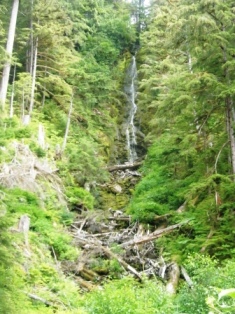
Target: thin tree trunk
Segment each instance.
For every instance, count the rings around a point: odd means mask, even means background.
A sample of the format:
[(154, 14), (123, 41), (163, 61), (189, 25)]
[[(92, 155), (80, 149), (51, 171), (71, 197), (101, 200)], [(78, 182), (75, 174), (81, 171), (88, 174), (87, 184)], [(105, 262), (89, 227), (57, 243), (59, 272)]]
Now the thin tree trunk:
[(30, 100), (29, 115), (31, 115), (33, 111), (34, 101), (35, 89), (36, 83), (36, 79), (37, 63), (38, 46), (38, 38), (36, 38), (35, 50), (34, 54), (34, 58), (32, 74), (32, 81), (31, 96)]
[(16, 65), (15, 63), (14, 68), (13, 78), (12, 87), (11, 99), (10, 104), (10, 112), (9, 117), (11, 118), (13, 117), (14, 109), (13, 103), (14, 101), (15, 84), (16, 69)]
[(69, 111), (68, 116), (66, 128), (65, 132), (64, 139), (62, 147), (62, 153), (65, 150), (68, 136), (70, 123), (72, 110), (73, 108), (73, 96), (72, 94), (71, 98)]
[(38, 133), (38, 145), (43, 149), (45, 149), (45, 132), (44, 128), (42, 124), (39, 124)]
[[(46, 95), (46, 83), (44, 83), (43, 88), (42, 103), (42, 108), (44, 108)], [(47, 73), (47, 66), (45, 66), (45, 72), (44, 76), (46, 79)]]
[(30, 40), (29, 38), (30, 42), (29, 55), (29, 72), (32, 76), (33, 75), (33, 71), (34, 67), (33, 63), (34, 57), (34, 44), (33, 27), (33, 0), (31, 0), (31, 11), (30, 28)]
[(227, 127), (229, 142), (230, 140), (231, 158), (232, 170), (233, 176), (235, 173), (235, 139), (233, 125), (233, 118), (232, 114), (233, 108), (233, 103), (231, 97), (227, 97), (226, 101), (226, 105)]
[[(13, 4), (12, 9), (10, 22), (7, 41), (6, 52), (9, 55), (10, 59), (12, 55), (14, 42), (16, 25), (18, 12), (19, 4), (19, 0), (13, 0)], [(11, 65), (10, 60), (7, 60), (3, 68), (1, 84), (0, 89), (0, 103), (2, 107), (3, 111), (5, 107), (8, 85), (9, 81), (10, 69)]]

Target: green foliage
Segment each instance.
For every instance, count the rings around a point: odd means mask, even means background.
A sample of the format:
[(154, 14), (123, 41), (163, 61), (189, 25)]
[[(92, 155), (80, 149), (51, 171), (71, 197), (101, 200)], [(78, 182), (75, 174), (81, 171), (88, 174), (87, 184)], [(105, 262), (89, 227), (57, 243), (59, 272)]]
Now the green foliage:
[(208, 304), (210, 308), (212, 304), (211, 301), (217, 299), (218, 291), (224, 290), (234, 286), (234, 279), (232, 275), (235, 266), (234, 261), (227, 261), (222, 265), (219, 264), (217, 260), (213, 260), (207, 256), (199, 255), (191, 255), (185, 262), (185, 266), (193, 281), (195, 285), (191, 289), (184, 284), (179, 290), (179, 294), (176, 298), (175, 302), (183, 313), (203, 313), (207, 314), (209, 310)]
[[(71, 245), (72, 240), (71, 238), (59, 223), (61, 218), (59, 211), (47, 210), (40, 206), (38, 198), (34, 194), (18, 189), (14, 189), (8, 191), (6, 195), (6, 205), (10, 213), (14, 214), (16, 218), (19, 217), (23, 214), (27, 214), (29, 216), (31, 223), (31, 230), (37, 233), (39, 237), (43, 242), (47, 244), (54, 250), (56, 255), (59, 260), (75, 260), (78, 255), (78, 250)], [(59, 224), (56, 227), (55, 224)]]
[(37, 145), (33, 142), (31, 142), (29, 148), (30, 146), (30, 150), (34, 153), (36, 154), (36, 156), (40, 158), (41, 157), (45, 157), (46, 155), (46, 151), (44, 149)]
[(172, 255), (185, 258), (188, 253), (201, 251), (216, 256), (221, 260), (234, 256), (234, 233), (225, 231), (234, 229), (234, 183), (230, 176), (233, 170), (230, 163), (232, 147), (227, 139), (228, 123), (224, 117), (224, 110), (228, 110), (228, 101), (234, 97), (233, 84), (234, 73), (230, 73), (234, 38), (234, 26), (232, 20), (233, 3), (220, 1), (215, 2), (200, 0), (196, 4), (191, 1), (175, 2), (162, 1), (152, 5), (148, 28), (141, 34), (142, 46), (139, 56), (140, 66), (138, 107), (149, 147), (148, 155), (142, 168), (143, 176), (134, 193), (128, 211), (135, 219), (155, 225), (162, 224), (156, 217), (167, 214), (168, 225), (190, 218), (190, 223), (182, 227), (177, 231), (157, 241), (168, 258)]
[[(136, 188), (128, 210), (133, 216), (133, 218), (142, 221), (154, 223), (154, 218), (157, 216), (164, 215), (170, 211), (178, 209), (183, 204), (184, 200), (180, 193), (191, 180), (187, 179), (188, 182), (186, 183), (184, 179), (184, 170), (178, 161), (178, 155), (179, 151), (177, 147), (178, 138), (175, 139), (167, 134), (164, 138), (150, 148), (148, 154), (145, 164), (142, 169), (143, 174), (145, 175)], [(187, 161), (185, 161), (186, 166)]]
[(115, 281), (105, 284), (103, 291), (95, 291), (87, 296), (85, 305), (84, 307), (87, 313), (108, 314), (114, 314), (121, 313), (137, 314), (145, 313), (152, 314), (172, 312), (172, 308), (171, 299), (164, 293), (164, 289), (159, 282), (157, 285), (156, 282), (147, 281), (141, 286), (132, 278), (126, 278), (121, 280)]
[(69, 187), (67, 188), (66, 189), (66, 194), (68, 198), (69, 203), (71, 204), (72, 208), (77, 206), (83, 208), (92, 210), (94, 207), (94, 197), (86, 190), (82, 188), (73, 187)]
[(0, 313), (13, 313), (19, 309), (22, 303), (26, 305), (26, 298), (21, 292), (23, 285), (22, 274), (23, 272), (20, 263), (22, 261), (21, 256), (14, 248), (13, 245), (17, 238), (14, 234), (8, 231), (9, 227), (13, 225), (13, 218), (10, 214), (7, 208), (7, 203), (5, 191), (4, 192), (1, 188), (0, 193), (0, 217), (1, 215), (0, 224), (0, 269)]

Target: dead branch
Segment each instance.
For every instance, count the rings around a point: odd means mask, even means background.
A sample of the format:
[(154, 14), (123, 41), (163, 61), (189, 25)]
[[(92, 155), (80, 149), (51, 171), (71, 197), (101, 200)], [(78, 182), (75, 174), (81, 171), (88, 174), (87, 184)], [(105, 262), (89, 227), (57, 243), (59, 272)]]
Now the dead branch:
[(43, 303), (47, 306), (56, 307), (53, 303), (50, 302), (45, 299), (38, 296), (34, 294), (28, 293), (26, 293), (28, 297), (30, 297), (32, 299)]
[(214, 231), (215, 233), (213, 226), (209, 233), (206, 240), (204, 245), (201, 249), (200, 251), (201, 253), (205, 252), (205, 251), (207, 247), (208, 240), (211, 239), (214, 234)]
[(185, 209), (187, 202), (185, 201), (176, 211), (177, 213), (181, 213), (185, 211)]
[(131, 241), (126, 242), (121, 244), (121, 247), (132, 246), (132, 245), (136, 245), (152, 241), (161, 236), (164, 234), (168, 233), (178, 228), (183, 225), (188, 223), (191, 220), (187, 220), (187, 221), (182, 222), (163, 229), (157, 230), (150, 234), (142, 237), (139, 239), (129, 240)]
[(193, 288), (193, 283), (186, 270), (182, 265), (180, 268), (181, 269), (181, 273), (185, 280), (191, 288), (192, 286)]
[(128, 164), (116, 165), (107, 167), (107, 170), (110, 172), (121, 170), (130, 169), (136, 169), (142, 165), (142, 162), (136, 162), (132, 164), (130, 164), (126, 163)]
[(141, 275), (131, 266), (122, 259), (117, 255), (113, 253), (110, 249), (102, 246), (100, 246), (100, 247), (106, 255), (110, 258), (116, 259), (124, 268), (132, 273), (141, 281), (142, 281)]
[(154, 220), (154, 222), (158, 221), (159, 220), (166, 219), (168, 217), (173, 215), (173, 213), (169, 213), (159, 216), (156, 215), (153, 220)]

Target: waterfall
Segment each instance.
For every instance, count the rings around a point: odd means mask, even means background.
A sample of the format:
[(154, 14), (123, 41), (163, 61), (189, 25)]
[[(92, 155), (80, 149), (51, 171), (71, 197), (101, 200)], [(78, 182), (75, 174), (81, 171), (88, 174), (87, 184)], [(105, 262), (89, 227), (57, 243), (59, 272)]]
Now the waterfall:
[(137, 109), (137, 106), (135, 102), (136, 96), (136, 86), (135, 86), (137, 75), (136, 59), (134, 55), (132, 58), (131, 63), (127, 71), (126, 81), (125, 86), (125, 92), (127, 97), (128, 113), (127, 121), (126, 126), (126, 137), (128, 156), (128, 162), (132, 164), (137, 159), (136, 144), (137, 144), (136, 137), (136, 128), (134, 124), (134, 120)]

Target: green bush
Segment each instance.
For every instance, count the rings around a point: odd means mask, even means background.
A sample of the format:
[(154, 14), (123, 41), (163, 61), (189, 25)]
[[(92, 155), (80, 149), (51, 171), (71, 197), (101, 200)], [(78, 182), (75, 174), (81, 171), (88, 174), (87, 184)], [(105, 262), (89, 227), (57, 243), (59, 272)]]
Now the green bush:
[[(197, 254), (189, 256), (185, 262), (185, 266), (194, 284), (195, 285), (191, 288), (185, 283), (181, 286), (178, 293), (174, 303), (182, 312), (182, 313), (189, 314), (193, 313), (208, 314), (209, 310), (208, 303), (208, 299), (211, 306), (212, 300), (216, 300), (219, 291), (230, 288), (235, 286), (234, 274), (235, 268), (235, 260), (227, 261), (220, 265), (218, 261), (207, 256)], [(220, 313), (219, 311), (214, 313)], [(232, 311), (228, 313), (233, 313)]]
[(15, 137), (18, 139), (26, 138), (30, 138), (32, 134), (31, 130), (29, 129), (31, 128), (18, 128), (20, 129), (16, 129), (15, 133)]
[(31, 151), (35, 153), (37, 156), (37, 157), (41, 158), (39, 157), (45, 157), (46, 155), (46, 151), (42, 148), (37, 145), (33, 142), (29, 145)]
[(88, 314), (94, 314), (159, 314), (172, 313), (173, 307), (171, 298), (164, 292), (164, 289), (160, 282), (152, 281), (147, 281), (140, 285), (135, 279), (128, 277), (117, 281), (115, 280), (104, 285), (104, 289), (95, 291), (87, 295), (86, 301), (84, 307)]
[(66, 194), (68, 198), (69, 203), (71, 204), (71, 208), (78, 206), (82, 208), (88, 209), (92, 210), (94, 207), (94, 198), (88, 191), (83, 188), (75, 187), (67, 187), (66, 190)]

